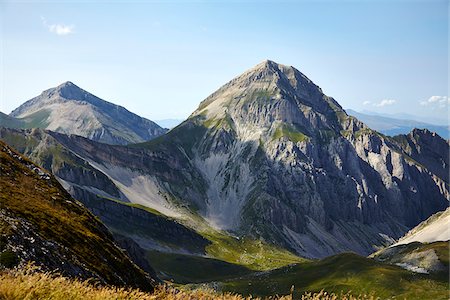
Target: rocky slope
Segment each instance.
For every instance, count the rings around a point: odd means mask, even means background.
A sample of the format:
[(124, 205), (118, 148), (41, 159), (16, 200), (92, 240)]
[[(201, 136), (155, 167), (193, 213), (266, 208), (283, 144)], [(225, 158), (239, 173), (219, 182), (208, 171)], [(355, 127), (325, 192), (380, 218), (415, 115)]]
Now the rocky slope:
[(447, 277), (449, 270), (449, 250), (450, 232), (449, 228), (450, 220), (450, 208), (445, 209), (447, 210), (436, 213), (412, 229), (395, 243), (388, 247), (378, 251), (371, 255), (376, 260), (398, 265), (418, 273), (442, 273)]
[(4, 143), (0, 141), (0, 192), (1, 206), (0, 210), (1, 234), (1, 264), (9, 267), (29, 261), (33, 261), (45, 270), (52, 271), (57, 270), (64, 275), (86, 279), (93, 278), (99, 282), (122, 286), (126, 285), (147, 290), (152, 290), (158, 278), (151, 278), (132, 262), (125, 252), (117, 246), (108, 230), (80, 203), (75, 200), (68, 194), (51, 174), (20, 155)]
[(433, 242), (442, 241), (450, 241), (450, 230), (449, 226), (450, 222), (450, 208), (448, 208), (444, 211), (438, 212), (427, 219), (409, 231), (397, 242), (393, 245), (407, 244), (413, 242), (429, 243)]
[(111, 144), (126, 144), (147, 141), (162, 134), (167, 131), (155, 123), (130, 112), (122, 107), (103, 100), (82, 89), (70, 82), (66, 82), (56, 87), (46, 90), (36, 97), (26, 102), (13, 111), (9, 116), (0, 115), (0, 124), (5, 127), (20, 128), (43, 128), (67, 134), (77, 134), (101, 142)]
[(448, 279), (449, 269), (449, 245), (448, 240), (444, 242), (435, 242), (427, 243), (413, 242), (406, 244), (398, 244), (378, 251), (369, 257), (373, 258), (378, 261), (396, 265), (413, 272), (426, 274), (433, 273), (443, 274), (447, 280)]
[[(286, 246), (307, 257), (320, 257), (348, 250), (368, 255), (375, 245), (382, 245), (400, 237), (410, 228), (448, 205), (448, 154), (448, 143), (438, 136), (427, 131), (416, 131), (421, 137), (422, 146), (413, 148), (430, 149), (434, 147), (432, 161), (428, 161), (431, 153), (408, 152), (398, 141), (373, 131), (353, 117), (348, 116), (335, 100), (323, 94), (320, 88), (294, 68), (265, 61), (222, 87), (203, 102), (190, 118), (164, 136), (139, 147), (178, 158), (178, 165), (168, 164), (167, 169), (179, 169), (181, 174), (189, 173), (194, 186), (179, 192), (173, 188), (176, 183), (169, 184), (172, 194), (193, 206), (214, 226), (241, 234), (261, 236), (270, 241)], [(410, 144), (414, 144), (414, 133), (403, 137)]]
[[(200, 104), (199, 108), (184, 122), (164, 135), (149, 142), (127, 146), (106, 146), (81, 137), (45, 132), (46, 136), (67, 152), (82, 160), (89, 172), (103, 174), (97, 176), (111, 182), (117, 199), (147, 206), (173, 218), (190, 219), (187, 223), (196, 228), (199, 218), (206, 220), (209, 225), (241, 237), (261, 238), (268, 242), (290, 249), (300, 255), (308, 257), (321, 257), (349, 250), (366, 255), (383, 246), (388, 245), (434, 213), (447, 207), (449, 199), (448, 158), (449, 144), (437, 135), (425, 130), (417, 130), (407, 135), (391, 138), (375, 132), (353, 117), (348, 116), (334, 99), (323, 94), (321, 89), (296, 69), (269, 61), (265, 61), (226, 84)], [(28, 141), (33, 132), (2, 130), (1, 138), (16, 144), (24, 143), (23, 151), (31, 155), (45, 156), (37, 140), (33, 146)], [(88, 198), (102, 189), (100, 183), (92, 190), (90, 183), (79, 184), (82, 172), (75, 172), (65, 188), (82, 187)], [(54, 166), (53, 155), (49, 155), (50, 166)], [(111, 191), (102, 195), (113, 195)]]
[[(43, 165), (48, 165), (68, 192), (82, 203), (104, 222), (113, 233), (125, 236), (133, 240), (145, 250), (213, 257), (230, 263), (243, 265), (256, 270), (264, 270), (282, 266), (302, 260), (281, 247), (274, 247), (255, 238), (247, 239), (240, 239), (227, 233), (213, 229), (194, 211), (190, 210), (186, 203), (177, 200), (164, 188), (167, 184), (150, 175), (150, 171), (166, 172), (165, 178), (172, 178), (174, 185), (187, 174), (179, 174), (175, 171), (160, 169), (166, 162), (163, 156), (158, 157), (140, 149), (102, 144), (79, 136), (70, 136), (40, 129), (20, 130), (0, 128), (0, 137), (27, 155)], [(99, 162), (93, 156), (96, 151), (105, 158), (120, 157), (115, 163)], [(187, 190), (190, 185), (188, 180), (179, 185)], [(196, 260), (196, 265), (207, 260)], [(103, 150), (112, 153), (107, 155)], [(165, 212), (173, 217), (160, 213)]]

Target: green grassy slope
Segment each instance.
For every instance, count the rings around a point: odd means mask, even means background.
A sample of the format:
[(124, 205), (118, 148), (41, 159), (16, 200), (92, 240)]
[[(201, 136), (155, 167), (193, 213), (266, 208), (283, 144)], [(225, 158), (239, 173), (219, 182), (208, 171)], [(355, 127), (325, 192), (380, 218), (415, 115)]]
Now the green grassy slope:
[(397, 267), (377, 262), (354, 254), (344, 253), (318, 261), (304, 263), (286, 267), (269, 272), (260, 273), (256, 275), (244, 276), (240, 278), (222, 282), (223, 291), (231, 291), (247, 295), (267, 296), (277, 294), (282, 295), (289, 294), (292, 286), (294, 286), (294, 297), (299, 296), (306, 291), (317, 291), (324, 290), (328, 292), (346, 292), (350, 291), (354, 294), (373, 294), (383, 299), (395, 297), (397, 299), (448, 299), (449, 293), (448, 282), (432, 275), (416, 274)]
[(185, 254), (166, 253), (157, 251), (148, 251), (148, 259), (153, 263), (153, 267), (159, 271), (161, 279), (168, 280), (173, 282), (182, 284), (193, 283), (199, 283), (229, 279), (252, 273), (252, 271), (245, 267), (240, 265), (228, 263), (221, 260), (210, 258)]
[(12, 117), (8, 115), (1, 112), (0, 113), (0, 127), (15, 128), (23, 128), (26, 126), (26, 122), (20, 119)]

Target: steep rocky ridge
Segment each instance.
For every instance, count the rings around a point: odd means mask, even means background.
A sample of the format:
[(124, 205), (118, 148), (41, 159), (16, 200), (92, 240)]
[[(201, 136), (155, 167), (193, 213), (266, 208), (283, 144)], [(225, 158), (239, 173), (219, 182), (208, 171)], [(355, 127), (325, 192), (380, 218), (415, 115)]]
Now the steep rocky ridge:
[(424, 166), (434, 174), (447, 181), (448, 182), (449, 159), (448, 150), (448, 142), (441, 138), (436, 138), (437, 134), (426, 129), (414, 129), (407, 135), (400, 135), (393, 137), (400, 145), (405, 153), (413, 159)]
[(116, 245), (111, 235), (104, 225), (81, 204), (72, 198), (49, 172), (43, 169), (17, 153), (5, 143), (0, 142), (0, 189), (1, 208), (0, 212), (1, 230), (1, 262), (3, 266), (5, 256), (9, 258), (10, 265), (32, 261), (45, 270), (58, 271), (67, 276), (72, 276), (85, 279), (92, 278), (102, 283), (136, 287), (146, 290), (152, 290), (158, 279), (150, 277), (132, 262), (125, 252)]
[(166, 132), (167, 131), (155, 123), (130, 112), (124, 108), (101, 99), (80, 88), (71, 82), (66, 82), (56, 87), (46, 90), (36, 97), (26, 102), (17, 108), (8, 116), (0, 115), (0, 122), (3, 126), (15, 128), (43, 128), (63, 133), (80, 135), (98, 141), (111, 144), (124, 144), (141, 142), (149, 140)]

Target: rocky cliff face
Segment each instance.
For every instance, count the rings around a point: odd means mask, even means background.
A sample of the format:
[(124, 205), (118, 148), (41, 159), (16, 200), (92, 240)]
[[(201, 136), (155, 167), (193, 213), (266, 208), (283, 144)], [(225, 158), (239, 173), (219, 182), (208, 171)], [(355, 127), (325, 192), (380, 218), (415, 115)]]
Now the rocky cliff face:
[(101, 142), (111, 144), (121, 144), (136, 143), (151, 140), (167, 131), (155, 123), (132, 113), (122, 107), (103, 100), (89, 93), (70, 82), (65, 82), (57, 87), (46, 90), (36, 97), (26, 102), (11, 113), (7, 120), (4, 116), (0, 116), (0, 123), (11, 123), (2, 126), (10, 127), (31, 128), (43, 128), (67, 134), (76, 134)]
[(347, 115), (334, 99), (323, 94), (321, 89), (295, 68), (266, 61), (226, 84), (200, 104), (199, 108), (184, 122), (166, 134), (149, 142), (130, 146), (105, 146), (83, 138), (48, 132), (61, 146), (80, 157), (106, 176), (120, 191), (123, 200), (148, 206), (174, 218), (186, 217), (185, 211), (194, 211), (212, 226), (241, 236), (250, 235), (290, 249), (305, 257), (321, 257), (348, 250), (367, 255), (378, 247), (389, 244), (430, 215), (448, 206), (449, 192), (448, 143), (438, 136), (427, 131), (415, 131), (408, 135), (390, 138), (375, 132), (356, 119)]
[[(439, 166), (420, 163), (421, 158), (410, 156), (397, 141), (372, 131), (356, 119), (348, 116), (335, 100), (323, 94), (320, 88), (294, 68), (266, 61), (231, 81), (201, 103), (191, 117), (164, 137), (141, 147), (162, 152), (165, 144), (176, 143), (182, 148), (192, 174), (199, 173), (206, 184), (202, 191), (204, 200), (189, 198), (189, 193), (177, 196), (197, 206), (207, 220), (218, 228), (262, 237), (275, 243), (280, 243), (305, 256), (319, 257), (348, 250), (368, 255), (374, 245), (381, 245), (399, 237), (409, 228), (448, 205), (448, 166), (445, 162), (448, 144), (438, 136), (424, 131), (421, 141), (429, 147), (435, 142), (445, 151), (437, 152), (435, 160), (444, 162)], [(412, 142), (413, 134), (403, 138)]]
[(1, 264), (6, 263), (10, 266), (31, 261), (48, 271), (57, 271), (66, 276), (72, 276), (85, 279), (92, 278), (102, 283), (112, 284), (121, 286), (126, 285), (151, 291), (158, 280), (156, 276), (152, 278), (147, 275), (131, 261), (129, 257), (115, 243), (111, 235), (103, 224), (98, 221), (83, 205), (72, 198), (62, 187), (50, 173), (21, 156), (4, 143), (0, 141), (0, 181), (1, 191), (0, 195), (1, 205), (0, 213), (1, 231)]

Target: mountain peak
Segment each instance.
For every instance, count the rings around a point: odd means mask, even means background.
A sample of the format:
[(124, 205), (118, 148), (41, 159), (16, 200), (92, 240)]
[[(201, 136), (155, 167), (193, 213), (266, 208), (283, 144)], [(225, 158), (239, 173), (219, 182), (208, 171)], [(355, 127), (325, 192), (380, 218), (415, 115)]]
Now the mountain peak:
[(66, 88), (76, 87), (80, 88), (74, 84), (74, 83), (70, 81), (65, 81), (67, 82), (64, 82), (56, 87), (55, 89), (60, 89), (58, 90)]
[(56, 94), (56, 95), (66, 99), (75, 100), (84, 100), (85, 97), (86, 99), (87, 92), (70, 81), (67, 81), (63, 83), (54, 88), (53, 88), (43, 92), (49, 94), (50, 97)]
[(274, 67), (282, 65), (274, 61), (267, 59), (264, 60), (255, 66), (256, 67), (265, 67), (267, 68)]
[(27, 126), (43, 128), (67, 134), (75, 134), (89, 138), (101, 142), (113, 144), (123, 144), (143, 142), (151, 139), (162, 134), (166, 131), (151, 121), (132, 113), (120, 106), (104, 100), (79, 87), (69, 80), (57, 86), (43, 91), (40, 95), (29, 100), (11, 112), (10, 116), (16, 118), (25, 119)]
[[(251, 123), (258, 127), (251, 130), (255, 132), (259, 130), (266, 131), (270, 128), (274, 122), (297, 124), (310, 128), (324, 125), (326, 127), (335, 127), (334, 117), (329, 118), (330, 124), (323, 125), (328, 122), (326, 116), (334, 115), (336, 110), (341, 111), (340, 105), (333, 99), (324, 95), (321, 89), (302, 73), (294, 67), (280, 64), (270, 60), (265, 60), (233, 79), (203, 101), (198, 109), (190, 116), (194, 117), (200, 115), (210, 120), (216, 120), (230, 117), (235, 122), (240, 124)], [(321, 122), (317, 122), (320, 118)]]
[(298, 73), (299, 71), (290, 66), (284, 65), (271, 60), (266, 59), (261, 62), (250, 69), (246, 72), (244, 72), (243, 76), (250, 73), (250, 74), (254, 73), (265, 72), (267, 76), (268, 75), (272, 75), (278, 73), (283, 73), (290, 70), (296, 70)]

